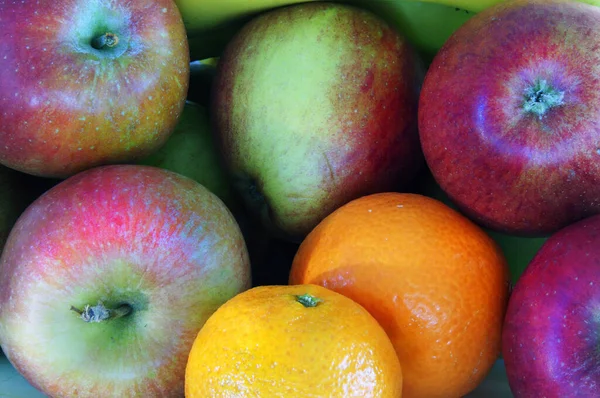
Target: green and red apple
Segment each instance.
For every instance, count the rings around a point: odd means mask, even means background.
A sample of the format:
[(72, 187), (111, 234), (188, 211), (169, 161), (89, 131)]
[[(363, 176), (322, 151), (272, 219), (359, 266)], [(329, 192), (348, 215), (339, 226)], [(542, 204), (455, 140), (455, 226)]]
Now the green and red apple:
[(90, 169), (69, 178), (50, 189), (28, 207), (11, 230), (0, 260), (0, 344), (11, 363), (35, 387), (50, 397), (183, 397), (184, 372), (189, 350), (196, 335), (208, 317), (227, 300), (251, 286), (251, 275), (247, 249), (239, 227), (231, 213), (220, 199), (194, 180), (170, 171), (154, 167), (137, 165), (110, 165)]
[(504, 233), (533, 236), (546, 236), (578, 220), (600, 212), (600, 62), (600, 8), (577, 2), (548, 0), (507, 1), (475, 15), (456, 31), (437, 54), (425, 77), (419, 104), (419, 131), (425, 158), (437, 182), (459, 208), (482, 225)]
[(256, 17), (241, 29), (220, 57), (212, 92), (211, 114), (218, 145), (235, 187), (247, 206), (276, 237), (299, 241), (321, 220), (336, 208), (353, 199), (373, 192), (404, 189), (413, 179), (423, 162), (417, 130), (417, 106), (423, 66), (408, 42), (389, 25), (368, 11), (342, 4), (315, 2), (280, 8)]
[(130, 161), (148, 154), (164, 143), (173, 130), (184, 104), (189, 78), (189, 52), (186, 34), (180, 13), (172, 0), (132, 0), (114, 1), (92, 0), (41, 0), (36, 2), (16, 1), (0, 1), (0, 24), (2, 31), (0, 48), (0, 163), (23, 172), (46, 177), (65, 177), (94, 166)]

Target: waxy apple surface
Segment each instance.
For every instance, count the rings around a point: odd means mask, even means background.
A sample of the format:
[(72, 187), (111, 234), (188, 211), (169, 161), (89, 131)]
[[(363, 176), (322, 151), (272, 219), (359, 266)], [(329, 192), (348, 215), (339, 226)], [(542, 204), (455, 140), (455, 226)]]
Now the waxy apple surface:
[(140, 160), (137, 164), (153, 166), (173, 171), (193, 179), (201, 184), (215, 194), (232, 210), (237, 204), (233, 197), (231, 185), (226, 172), (220, 161), (210, 126), (208, 109), (194, 102), (186, 101), (184, 108), (175, 129), (165, 144), (148, 156)]
[(503, 353), (509, 384), (515, 397), (600, 397), (600, 215), (595, 215), (570, 225), (554, 234), (546, 241), (517, 282), (509, 301), (503, 332)]
[[(149, 166), (115, 165), (95, 168), (75, 175), (53, 187), (29, 206), (12, 229), (0, 261), (0, 345), (15, 368), (34, 386), (51, 397), (182, 397), (187, 356), (193, 340), (207, 318), (228, 299), (250, 287), (250, 272), (247, 249), (237, 223), (222, 201), (195, 181), (172, 172)], [(110, 318), (88, 323), (82, 315), (90, 316), (89, 305), (98, 317), (102, 312), (99, 304), (112, 311)]]
[(323, 218), (340, 205), (365, 194), (381, 191), (404, 189), (423, 162), (416, 128), (418, 93), (422, 77), (421, 65), (408, 43), (392, 28), (371, 13), (354, 7), (331, 3), (308, 3), (278, 9), (257, 17), (247, 24), (230, 43), (220, 58), (213, 87), (212, 113), (218, 143), (237, 190), (245, 202), (278, 237), (299, 241)]
[(474, 16), (457, 30), (437, 54), (425, 77), (419, 105), (419, 127), (422, 146), (426, 160), (437, 182), (459, 208), (478, 222), (493, 229), (511, 234), (545, 236), (575, 221), (600, 211), (600, 8), (576, 2), (536, 1), (508, 1)]
[(186, 35), (180, 14), (172, 0), (127, 0), (119, 1), (97, 0), (62, 0), (18, 1), (0, 0), (0, 23), (2, 39), (0, 45), (0, 163), (23, 172), (42, 176), (65, 177), (93, 166), (129, 161), (150, 153), (164, 143), (174, 128), (185, 101), (189, 76), (189, 55)]

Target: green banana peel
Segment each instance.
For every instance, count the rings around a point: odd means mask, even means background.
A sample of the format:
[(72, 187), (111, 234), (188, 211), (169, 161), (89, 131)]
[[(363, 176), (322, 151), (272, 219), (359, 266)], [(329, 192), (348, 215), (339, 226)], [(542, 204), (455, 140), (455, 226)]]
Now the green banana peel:
[(182, 16), (189, 36), (194, 36), (205, 33), (209, 31), (222, 29), (226, 26), (244, 21), (253, 16), (261, 12), (282, 6), (305, 2), (315, 1), (317, 0), (174, 0)]
[[(497, 4), (505, 2), (509, 0), (408, 0), (411, 1), (417, 1), (431, 3), (442, 4), (451, 7), (455, 7), (463, 9), (475, 13), (480, 12), (484, 10)], [(586, 3), (591, 5), (600, 6), (600, 0), (575, 0), (582, 3)]]
[(393, 26), (406, 38), (428, 63), (451, 35), (457, 29), (475, 14), (469, 11), (432, 2), (391, 0), (385, 1), (344, 0), (343, 3), (354, 5), (371, 11), (385, 20)]
[(455, 7), (459, 8), (475, 13), (482, 11), (490, 7), (500, 3), (506, 2), (508, 0), (409, 0), (411, 1), (415, 1), (431, 3), (440, 4), (451, 7)]
[[(405, 36), (427, 63), (453, 32), (471, 17), (474, 13), (454, 7), (428, 2), (405, 0), (378, 0), (374, 1), (360, 0), (337, 0), (337, 2), (357, 6), (371, 11), (383, 18)], [(236, 3), (241, 10), (233, 14), (232, 5), (235, 0), (224, 0), (223, 3), (229, 6), (216, 12), (214, 21), (207, 25), (192, 24), (192, 21), (201, 22), (201, 20), (192, 18), (202, 10), (206, 11), (206, 15), (210, 15), (208, 6), (213, 0), (195, 3), (198, 7), (192, 15), (186, 15), (183, 11), (193, 12), (192, 8), (183, 8), (182, 12), (188, 33), (191, 61), (214, 57), (218, 57), (226, 45), (243, 25), (260, 12), (265, 11), (264, 7), (267, 2), (274, 8), (300, 2), (297, 0), (261, 0), (255, 4), (251, 1)], [(253, 3), (253, 8), (239, 6), (246, 3)], [(178, 3), (188, 3), (192, 0), (177, 0)], [(229, 12), (229, 18), (224, 17)]]

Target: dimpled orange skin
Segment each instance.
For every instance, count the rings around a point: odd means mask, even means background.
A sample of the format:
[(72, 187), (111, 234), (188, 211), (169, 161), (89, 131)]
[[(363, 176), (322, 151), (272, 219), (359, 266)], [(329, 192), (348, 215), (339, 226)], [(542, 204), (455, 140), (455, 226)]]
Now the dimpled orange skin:
[(509, 274), (505, 258), (493, 240), (481, 229), (468, 219), (439, 201), (418, 194), (382, 193), (361, 198), (344, 205), (322, 221), (303, 241), (294, 259), (290, 276), (290, 284), (318, 284), (348, 296), (366, 308), (386, 330), (397, 351), (403, 371), (403, 397), (410, 398), (460, 397), (470, 392), (483, 380), (500, 353), (501, 330), (508, 299)]
[[(211, 316), (197, 336), (190, 352), (185, 377), (185, 394), (186, 398), (253, 397), (267, 398), (288, 397), (292, 398), (353, 397), (402, 397), (402, 376), (400, 364), (388, 336), (374, 318), (362, 307), (344, 296), (319, 286), (304, 285), (300, 286), (264, 286), (256, 287), (238, 295), (226, 303)], [(306, 307), (298, 301), (297, 296), (309, 294), (321, 300), (315, 307)]]

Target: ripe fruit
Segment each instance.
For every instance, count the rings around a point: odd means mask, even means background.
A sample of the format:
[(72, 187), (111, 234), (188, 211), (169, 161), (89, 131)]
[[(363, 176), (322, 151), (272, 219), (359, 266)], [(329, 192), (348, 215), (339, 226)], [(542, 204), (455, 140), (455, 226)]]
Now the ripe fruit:
[(157, 150), (137, 162), (137, 164), (148, 165), (170, 170), (193, 179), (215, 194), (231, 209), (238, 206), (234, 199), (231, 184), (225, 170), (221, 164), (210, 128), (209, 113), (206, 107), (190, 101), (186, 101), (184, 108), (174, 131), (164, 145)]
[[(495, 5), (507, 1), (505, 0), (422, 0), (420, 1), (435, 3), (442, 5), (445, 5), (449, 7), (456, 7), (463, 8), (470, 11), (475, 12), (480, 12)], [(576, 0), (583, 3), (585, 3), (600, 6), (600, 0)]]
[(236, 296), (217, 310), (200, 331), (191, 349), (185, 375), (185, 398), (251, 397), (361, 397), (396, 398), (401, 396), (402, 374), (400, 364), (389, 339), (382, 328), (366, 310), (348, 298), (319, 286), (263, 286), (254, 288)]
[(278, 237), (299, 241), (324, 217), (340, 205), (365, 194), (393, 189), (405, 189), (423, 163), (416, 127), (416, 108), (422, 69), (411, 47), (394, 29), (369, 12), (342, 4), (316, 2), (282, 8), (259, 16), (246, 25), (230, 43), (220, 58), (213, 88), (212, 117), (218, 144), (234, 180), (234, 186), (250, 210)]
[(321, 222), (302, 243), (294, 259), (290, 276), (290, 284), (318, 284), (348, 296), (366, 308), (382, 325), (390, 337), (402, 364), (404, 381), (403, 398), (459, 397), (469, 393), (482, 381), (499, 355), (501, 327), (508, 296), (509, 274), (504, 257), (492, 239), (467, 218), (439, 201), (417, 194), (382, 193), (363, 197), (342, 206)]
[(64, 0), (14, 1), (0, 0), (0, 25), (2, 32), (0, 46), (0, 163), (23, 172), (41, 176), (63, 178), (93, 166), (130, 161), (148, 154), (163, 144), (173, 130), (183, 107), (189, 79), (189, 55), (186, 34), (179, 12), (172, 0), (127, 0), (115, 1), (93, 0)]
[[(520, 236), (503, 233), (486, 228), (482, 229), (497, 243), (504, 255), (509, 268), (512, 283), (517, 281), (524, 270), (545, 241), (548, 237), (532, 237)], [(456, 207), (435, 181), (429, 170), (425, 169), (418, 179), (418, 183), (415, 192), (439, 200), (452, 208)]]
[(149, 166), (118, 165), (99, 167), (80, 173), (56, 185), (30, 205), (11, 230), (0, 260), (0, 345), (13, 366), (34, 386), (51, 397), (181, 397), (184, 390), (184, 373), (188, 352), (197, 333), (208, 317), (229, 298), (250, 287), (250, 272), (247, 252), (240, 230), (222, 201), (195, 181), (172, 172)]
[(344, 2), (369, 10), (387, 21), (405, 37), (428, 64), (452, 33), (475, 14), (461, 8), (421, 1), (410, 1), (402, 0), (384, 1), (362, 0), (345, 0)]
[(600, 397), (600, 391), (600, 235), (600, 214), (577, 222), (555, 233), (547, 240), (518, 281), (510, 298), (503, 331), (503, 352), (509, 384), (515, 397)]
[(457, 30), (437, 54), (426, 75), (419, 104), (419, 128), (422, 146), (428, 165), (439, 184), (457, 206), (473, 219), (490, 228), (512, 234), (536, 236), (546, 235), (584, 217), (600, 212), (600, 97), (600, 8), (572, 1), (534, 0), (503, 3), (474, 16)]

